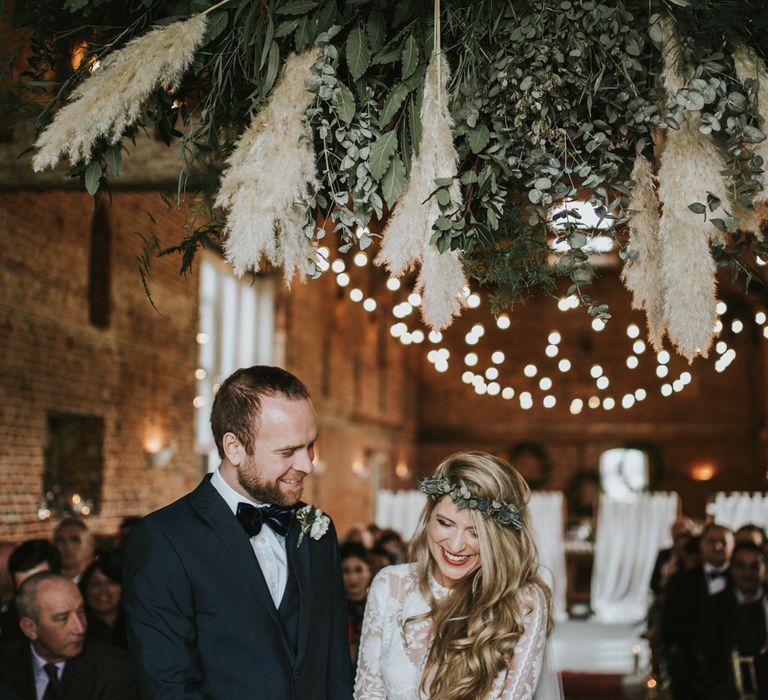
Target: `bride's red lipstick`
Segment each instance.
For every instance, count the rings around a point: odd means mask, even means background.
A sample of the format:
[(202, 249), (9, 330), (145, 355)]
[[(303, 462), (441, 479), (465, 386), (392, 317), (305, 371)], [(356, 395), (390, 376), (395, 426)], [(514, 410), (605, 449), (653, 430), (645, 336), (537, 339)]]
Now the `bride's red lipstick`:
[(449, 565), (457, 568), (465, 565), (469, 559), (465, 558), (458, 562), (449, 559), (444, 548), (441, 547), (441, 552), (443, 561)]

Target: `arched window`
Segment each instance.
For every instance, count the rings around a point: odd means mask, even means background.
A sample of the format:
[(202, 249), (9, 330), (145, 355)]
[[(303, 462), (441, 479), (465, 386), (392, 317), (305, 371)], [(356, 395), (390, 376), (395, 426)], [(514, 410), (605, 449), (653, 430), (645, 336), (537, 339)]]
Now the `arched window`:
[(601, 454), (599, 462), (599, 469), (601, 485), (601, 491), (608, 497), (620, 499), (631, 499), (634, 495), (649, 490), (651, 465), (648, 451), (636, 448), (621, 447), (608, 450)]

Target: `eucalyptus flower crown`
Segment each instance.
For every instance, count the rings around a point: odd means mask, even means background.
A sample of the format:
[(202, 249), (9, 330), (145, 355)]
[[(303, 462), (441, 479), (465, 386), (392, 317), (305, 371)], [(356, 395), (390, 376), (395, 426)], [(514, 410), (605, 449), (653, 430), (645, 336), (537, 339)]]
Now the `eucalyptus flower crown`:
[(493, 519), (500, 525), (504, 527), (511, 527), (518, 531), (522, 529), (523, 524), (518, 506), (498, 500), (488, 500), (477, 497), (464, 485), (453, 483), (443, 476), (432, 476), (424, 479), (420, 482), (419, 489), (434, 500), (440, 500), (444, 495), (449, 495), (459, 509), (468, 508), (479, 512), (485, 516)]

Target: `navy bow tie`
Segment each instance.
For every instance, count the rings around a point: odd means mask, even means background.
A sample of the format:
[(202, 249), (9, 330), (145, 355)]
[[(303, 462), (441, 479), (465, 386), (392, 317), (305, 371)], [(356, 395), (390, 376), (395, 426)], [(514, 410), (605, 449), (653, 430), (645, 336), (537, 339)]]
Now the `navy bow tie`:
[(277, 534), (285, 537), (296, 509), (295, 506), (288, 507), (273, 505), (262, 507), (256, 507), (246, 502), (239, 502), (237, 507), (236, 516), (249, 538), (259, 534), (264, 524), (268, 526)]

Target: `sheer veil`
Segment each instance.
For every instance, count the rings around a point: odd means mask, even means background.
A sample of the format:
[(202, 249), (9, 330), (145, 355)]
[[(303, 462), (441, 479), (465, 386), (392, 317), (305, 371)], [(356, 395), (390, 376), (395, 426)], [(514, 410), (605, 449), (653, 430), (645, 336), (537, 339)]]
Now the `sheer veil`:
[(562, 685), (555, 658), (553, 647), (552, 637), (550, 636), (547, 641), (543, 662), (538, 684), (534, 696), (534, 700), (564, 700)]

